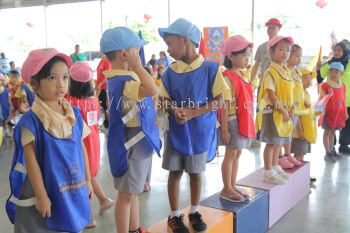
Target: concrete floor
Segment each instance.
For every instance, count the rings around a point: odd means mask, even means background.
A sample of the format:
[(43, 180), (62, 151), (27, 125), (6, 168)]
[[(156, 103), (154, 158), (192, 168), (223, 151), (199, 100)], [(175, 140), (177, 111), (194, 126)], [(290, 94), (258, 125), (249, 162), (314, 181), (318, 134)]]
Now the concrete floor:
[[(292, 209), (273, 226), (268, 232), (271, 233), (350, 233), (350, 193), (349, 181), (350, 179), (350, 156), (344, 156), (337, 162), (333, 164), (323, 162), (323, 146), (320, 138), (316, 145), (312, 147), (313, 153), (305, 158), (311, 162), (311, 175), (317, 178), (317, 182), (311, 187), (309, 196), (304, 198), (299, 204)], [(169, 209), (167, 195), (167, 172), (161, 168), (161, 159), (154, 156), (151, 186), (151, 192), (140, 194), (140, 220), (143, 227), (146, 228), (155, 223), (167, 217)], [(0, 153), (0, 233), (6, 233), (13, 232), (13, 227), (7, 217), (4, 206), (9, 193), (8, 175), (12, 158), (13, 148), (13, 144), (11, 139), (6, 139), (3, 143)], [(211, 163), (207, 164), (207, 170), (203, 177), (203, 187), (202, 198), (207, 197), (217, 192), (222, 188), (221, 169), (221, 164), (224, 157), (217, 157)], [(241, 157), (238, 178), (242, 178), (257, 169), (262, 167), (263, 162), (262, 155), (263, 147), (255, 149), (245, 150)], [(98, 177), (106, 193), (111, 197), (115, 198), (116, 193), (113, 187), (112, 178), (109, 170), (108, 159), (106, 153), (106, 137), (101, 133), (102, 152), (101, 157), (101, 168)], [(104, 216), (98, 215), (98, 203), (94, 197), (94, 213), (96, 214), (97, 228), (83, 231), (89, 233), (109, 233), (116, 232), (114, 221), (114, 211), (109, 211)], [(180, 204), (182, 208), (189, 204), (189, 181), (187, 176), (183, 176), (181, 184), (181, 199)], [(220, 148), (220, 154), (224, 154), (224, 148)], [(318, 135), (322, 135), (320, 131)]]

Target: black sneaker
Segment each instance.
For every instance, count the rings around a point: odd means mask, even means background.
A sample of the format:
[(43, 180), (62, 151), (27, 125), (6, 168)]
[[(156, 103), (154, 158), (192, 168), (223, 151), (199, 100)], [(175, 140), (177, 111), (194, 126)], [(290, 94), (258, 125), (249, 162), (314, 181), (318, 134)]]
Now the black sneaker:
[(348, 145), (341, 144), (339, 147), (339, 152), (342, 153), (346, 154), (350, 154), (350, 149)]
[(205, 231), (207, 230), (207, 226), (205, 222), (204, 222), (200, 213), (198, 212), (197, 212), (193, 214), (189, 214), (189, 221), (191, 226), (193, 230), (198, 232)]
[(168, 217), (167, 226), (171, 233), (190, 233), (189, 229), (186, 226), (183, 221), (184, 215), (182, 214), (178, 217), (176, 216), (170, 219), (170, 216)]
[(314, 184), (312, 183), (316, 182), (317, 179), (314, 177), (310, 177), (310, 184)]
[(7, 122), (8, 126), (13, 127), (16, 125), (12, 122), (10, 121)]

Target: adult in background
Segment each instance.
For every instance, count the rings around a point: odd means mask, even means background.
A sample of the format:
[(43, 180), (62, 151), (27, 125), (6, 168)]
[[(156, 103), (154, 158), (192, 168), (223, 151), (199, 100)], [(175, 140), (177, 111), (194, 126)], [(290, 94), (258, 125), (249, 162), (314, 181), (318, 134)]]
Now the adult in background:
[(86, 59), (85, 55), (82, 53), (80, 53), (80, 45), (78, 44), (76, 45), (75, 46), (75, 52), (72, 54), (70, 56), (74, 64), (77, 61), (85, 61)]
[(0, 73), (4, 74), (8, 74), (10, 70), (9, 59), (7, 59), (4, 52), (1, 52), (0, 57)]
[[(272, 39), (273, 37), (277, 36), (282, 26), (282, 25), (279, 20), (275, 18), (271, 18), (264, 24), (267, 28), (267, 34), (269, 38), (269, 40), (260, 45), (257, 50), (254, 59), (255, 62), (252, 68), (251, 75), (251, 80), (256, 78), (257, 73), (259, 78), (261, 78), (266, 70), (267, 70), (271, 63), (271, 58), (269, 53), (267, 49), (267, 45), (268, 41)], [(258, 72), (258, 71), (260, 67), (260, 71), (258, 75)]]
[[(317, 65), (317, 83), (321, 83), (327, 76), (330, 64), (334, 62), (338, 62), (342, 63), (344, 67), (344, 71), (340, 79), (344, 83), (346, 87), (346, 101), (347, 111), (350, 115), (350, 67), (349, 63), (350, 63), (349, 59), (350, 51), (347, 46), (344, 42), (339, 42), (334, 46), (333, 51), (333, 57), (324, 64), (322, 66), (319, 62)], [(350, 154), (350, 147), (349, 149), (350, 141), (350, 120), (347, 118), (345, 127), (341, 129), (340, 133), (339, 144), (340, 144), (339, 148), (339, 152), (347, 154)]]

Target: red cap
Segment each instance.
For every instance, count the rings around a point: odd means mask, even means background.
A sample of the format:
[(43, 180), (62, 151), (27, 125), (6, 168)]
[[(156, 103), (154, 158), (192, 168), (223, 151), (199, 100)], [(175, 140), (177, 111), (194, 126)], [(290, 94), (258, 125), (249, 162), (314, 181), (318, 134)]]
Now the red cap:
[(276, 18), (272, 18), (268, 20), (265, 24), (265, 26), (269, 26), (271, 25), (278, 26), (280, 29), (282, 26), (282, 25), (278, 19)]

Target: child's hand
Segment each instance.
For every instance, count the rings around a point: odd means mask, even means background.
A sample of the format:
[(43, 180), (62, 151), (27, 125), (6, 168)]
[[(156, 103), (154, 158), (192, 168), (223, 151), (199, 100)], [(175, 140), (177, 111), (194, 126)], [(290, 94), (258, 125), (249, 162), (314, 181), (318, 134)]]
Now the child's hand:
[(289, 116), (291, 119), (294, 115), (295, 111), (295, 107), (294, 104), (290, 112), (289, 111)]
[(47, 217), (51, 217), (51, 202), (47, 195), (43, 196), (45, 197), (41, 197), (37, 198), (35, 206), (39, 213), (43, 218)]
[(182, 110), (183, 109), (177, 108), (179, 109), (175, 109), (175, 116), (176, 122), (180, 125), (185, 123), (186, 121), (185, 115)]
[(306, 108), (310, 108), (311, 106), (309, 102), (307, 100), (306, 102), (305, 100), (304, 105)]
[(300, 133), (299, 138), (301, 140), (306, 140), (304, 133)]
[(93, 188), (91, 182), (91, 180), (88, 180), (87, 182), (87, 186), (89, 195), (89, 199), (92, 199), (93, 193)]
[(139, 48), (131, 48), (126, 50), (126, 59), (128, 64), (130, 68), (134, 70), (136, 66), (142, 66), (139, 54)]
[(222, 130), (222, 138), (225, 145), (229, 146), (231, 141), (231, 136), (229, 132), (227, 131), (229, 130)]
[(284, 109), (282, 110), (283, 122), (286, 122), (290, 120), (290, 116), (288, 112)]

